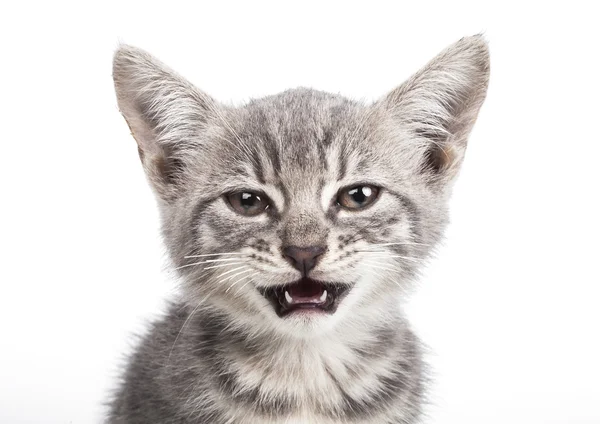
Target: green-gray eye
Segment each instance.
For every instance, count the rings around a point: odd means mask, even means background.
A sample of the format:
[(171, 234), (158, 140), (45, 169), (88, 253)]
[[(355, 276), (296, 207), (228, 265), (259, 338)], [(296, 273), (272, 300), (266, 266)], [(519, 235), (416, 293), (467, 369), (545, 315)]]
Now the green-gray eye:
[(379, 188), (371, 185), (357, 185), (359, 186), (348, 187), (341, 190), (338, 195), (337, 199), (337, 203), (344, 208), (350, 210), (356, 210), (364, 208), (372, 204), (377, 198), (379, 194)]
[(233, 209), (240, 214), (246, 216), (256, 216), (265, 211), (269, 206), (269, 199), (263, 194), (246, 191), (241, 191), (239, 192), (233, 193), (226, 195), (226, 199)]

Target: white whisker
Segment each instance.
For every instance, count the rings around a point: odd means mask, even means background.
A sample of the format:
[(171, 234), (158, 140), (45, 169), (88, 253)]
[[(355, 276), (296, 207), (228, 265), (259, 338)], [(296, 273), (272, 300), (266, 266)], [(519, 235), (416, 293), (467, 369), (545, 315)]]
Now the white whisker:
[(255, 275), (253, 274), (249, 275), (245, 275), (239, 278), (229, 285), (225, 292), (227, 293), (232, 288), (237, 284), (245, 279), (250, 277), (251, 275)]
[(219, 279), (220, 278), (226, 275), (231, 273), (248, 267), (246, 265), (245, 266), (244, 264), (243, 266), (232, 269), (223, 273), (219, 275)]
[(410, 245), (427, 246), (427, 244), (415, 242), (396, 242), (392, 243), (385, 243), (375, 244), (371, 244), (367, 247), (375, 246), (379, 247), (397, 245)]
[(240, 261), (242, 262), (229, 263), (217, 265), (215, 265), (208, 267), (202, 268), (205, 270), (219, 268), (225, 267), (233, 265), (238, 265), (248, 261)]
[[(229, 285), (225, 292), (227, 293), (233, 287), (239, 282), (250, 276), (246, 275), (243, 275), (243, 276), (239, 278)], [(239, 272), (236, 276), (240, 274)], [(248, 271), (243, 271), (246, 272)], [(254, 275), (253, 273), (252, 275)]]
[(226, 258), (224, 259), (211, 259), (198, 262), (196, 262), (193, 264), (189, 264), (190, 266), (192, 265), (196, 265), (210, 263), (220, 262), (224, 262), (235, 261), (240, 260), (240, 258)]
[(211, 256), (228, 255), (242, 255), (242, 253), (232, 252), (228, 252), (226, 253), (214, 253), (210, 254), (192, 255), (184, 256), (185, 259), (192, 258), (207, 257)]
[[(252, 269), (246, 266), (244, 267), (236, 268), (236, 270), (242, 268), (246, 268), (241, 271), (231, 275), (232, 276), (226, 277), (228, 278), (220, 279), (218, 282), (218, 284), (220, 284), (230, 280), (231, 279), (236, 277), (237, 276), (247, 272), (252, 271)], [(219, 274), (219, 278), (229, 273), (230, 272), (227, 272), (220, 275)]]
[(204, 262), (198, 262), (194, 263), (188, 264), (178, 267), (176, 267), (175, 270), (179, 270), (180, 269), (185, 268), (202, 264)]
[(234, 294), (235, 295), (236, 295), (242, 290), (250, 283), (252, 282), (252, 277), (257, 274), (253, 274), (249, 276), (246, 276), (246, 278), (249, 278), (249, 281), (247, 282), (239, 288), (238, 289)]
[[(232, 265), (238, 265), (248, 261), (242, 260), (241, 262), (227, 263), (212, 266), (203, 268), (203, 270), (205, 270), (224, 267)], [(189, 264), (188, 264), (175, 268), (175, 270), (177, 270), (188, 267), (201, 265), (207, 263), (206, 261), (199, 261), (201, 262), (197, 262)], [(237, 259), (235, 260), (239, 260), (241, 259)]]
[[(367, 257), (370, 258), (380, 259), (387, 258), (401, 258), (408, 261), (414, 262), (418, 262), (420, 261), (416, 258), (408, 257), (400, 255), (382, 255), (383, 252), (374, 252), (378, 254), (373, 254)], [(363, 253), (374, 253), (372, 252), (360, 252)]]
[(206, 298), (205, 296), (197, 305), (192, 311), (188, 317), (187, 317), (179, 331), (175, 339), (171, 348), (167, 359), (167, 363), (169, 363), (173, 350), (179, 337), (187, 324), (192, 317), (198, 309)]

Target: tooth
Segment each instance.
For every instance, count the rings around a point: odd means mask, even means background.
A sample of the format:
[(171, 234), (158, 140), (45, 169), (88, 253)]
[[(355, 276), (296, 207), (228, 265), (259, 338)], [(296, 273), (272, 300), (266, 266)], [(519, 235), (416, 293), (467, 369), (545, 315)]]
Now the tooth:
[(293, 298), (291, 296), (288, 292), (289, 291), (285, 290), (285, 297), (287, 302), (291, 304), (293, 302)]
[(325, 301), (327, 297), (327, 292), (328, 291), (324, 290), (320, 298), (320, 302), (325, 302)]

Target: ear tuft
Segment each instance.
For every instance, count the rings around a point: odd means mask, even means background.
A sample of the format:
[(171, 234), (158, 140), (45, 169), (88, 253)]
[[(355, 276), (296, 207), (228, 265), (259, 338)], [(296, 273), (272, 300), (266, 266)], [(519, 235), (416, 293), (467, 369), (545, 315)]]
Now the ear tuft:
[(407, 81), (384, 98), (381, 103), (393, 115), (396, 122), (410, 132), (422, 154), (421, 171), (436, 179), (450, 179), (457, 173), (465, 151), (468, 137), (486, 95), (489, 77), (489, 53), (487, 44), (481, 35), (464, 38), (447, 48)]

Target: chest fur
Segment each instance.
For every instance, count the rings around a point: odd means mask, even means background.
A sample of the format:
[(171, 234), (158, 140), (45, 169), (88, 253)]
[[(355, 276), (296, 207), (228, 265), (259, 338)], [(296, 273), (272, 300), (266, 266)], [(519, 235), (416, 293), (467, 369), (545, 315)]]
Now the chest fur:
[(275, 348), (268, 346), (259, 354), (232, 349), (223, 351), (218, 360), (209, 365), (215, 384), (207, 384), (207, 392), (195, 394), (196, 398), (189, 402), (199, 408), (209, 406), (226, 414), (230, 422), (240, 423), (265, 424), (319, 423), (324, 424), (350, 423), (363, 424), (393, 422), (387, 419), (402, 413), (414, 383), (410, 371), (410, 365), (397, 351), (399, 346), (390, 345), (388, 350), (377, 355), (367, 355), (368, 349), (361, 349), (341, 343), (324, 346), (311, 346), (300, 343), (289, 343)]

